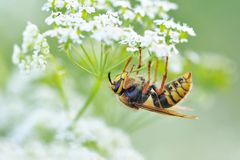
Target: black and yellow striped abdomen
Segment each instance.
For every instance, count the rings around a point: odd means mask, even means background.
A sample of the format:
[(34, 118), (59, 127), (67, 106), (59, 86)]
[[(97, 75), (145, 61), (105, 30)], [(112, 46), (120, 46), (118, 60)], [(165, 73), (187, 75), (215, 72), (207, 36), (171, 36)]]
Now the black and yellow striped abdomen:
[(180, 102), (190, 91), (192, 87), (192, 74), (190, 73), (185, 73), (184, 75), (166, 84), (162, 94), (161, 94), (158, 96), (160, 104), (160, 107), (164, 108), (168, 108), (173, 106)]

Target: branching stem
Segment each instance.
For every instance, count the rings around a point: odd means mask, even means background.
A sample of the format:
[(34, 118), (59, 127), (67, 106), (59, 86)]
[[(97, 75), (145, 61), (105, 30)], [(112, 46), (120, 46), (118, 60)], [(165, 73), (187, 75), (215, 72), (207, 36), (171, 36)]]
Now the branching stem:
[(85, 112), (88, 108), (91, 103), (97, 94), (99, 90), (102, 83), (102, 79), (96, 79), (96, 80), (93, 86), (87, 99), (82, 107), (80, 108), (75, 117), (73, 123), (76, 123), (78, 120)]

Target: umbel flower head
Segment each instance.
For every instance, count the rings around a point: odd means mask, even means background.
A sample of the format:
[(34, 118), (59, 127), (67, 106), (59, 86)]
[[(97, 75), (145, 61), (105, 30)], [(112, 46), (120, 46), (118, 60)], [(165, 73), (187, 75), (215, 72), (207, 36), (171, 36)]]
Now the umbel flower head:
[(47, 0), (47, 2), (43, 5), (42, 10), (51, 13), (45, 20), (46, 24), (53, 27), (41, 34), (35, 25), (29, 23), (23, 35), (23, 42), (22, 47), (14, 46), (13, 62), (18, 65), (21, 70), (30, 71), (34, 69), (42, 69), (46, 68), (46, 56), (49, 52), (49, 47), (46, 40), (47, 37), (58, 39), (59, 46), (65, 51), (69, 53), (73, 45), (79, 46), (88, 45), (88, 41), (103, 44), (107, 46), (126, 48), (126, 52), (138, 52), (139, 48), (143, 49), (144, 53), (160, 58), (180, 53), (179, 52), (176, 46), (177, 44), (187, 42), (190, 36), (195, 36), (194, 30), (186, 25), (175, 22), (168, 14), (169, 11), (177, 9), (177, 5), (166, 0), (137, 0), (133, 3), (127, 0), (103, 0), (97, 1), (87, 0), (83, 1), (73, 0)]
[(17, 65), (21, 69), (19, 70), (29, 72), (32, 70), (44, 70), (46, 67), (47, 62), (46, 61), (47, 56), (49, 53), (49, 46), (45, 37), (41, 34), (40, 34), (38, 29), (36, 25), (35, 25), (30, 22), (28, 22), (27, 26), (24, 32), (23, 33), (23, 42), (21, 46), (15, 45), (14, 48), (13, 55), (12, 60), (13, 58), (13, 63)]

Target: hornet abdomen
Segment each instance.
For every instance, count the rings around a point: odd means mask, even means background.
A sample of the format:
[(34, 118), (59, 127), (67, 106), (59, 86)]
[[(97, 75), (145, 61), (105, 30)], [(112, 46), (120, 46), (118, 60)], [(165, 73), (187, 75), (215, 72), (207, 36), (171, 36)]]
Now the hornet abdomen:
[(190, 73), (185, 73), (184, 75), (166, 84), (162, 94), (161, 94), (158, 96), (160, 104), (160, 107), (165, 108), (169, 108), (175, 105), (181, 101), (190, 91), (192, 87), (192, 74)]

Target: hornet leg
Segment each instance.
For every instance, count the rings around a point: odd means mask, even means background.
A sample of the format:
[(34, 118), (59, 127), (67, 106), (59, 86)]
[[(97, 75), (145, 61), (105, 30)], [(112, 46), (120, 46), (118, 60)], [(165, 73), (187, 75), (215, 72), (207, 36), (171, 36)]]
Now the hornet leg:
[[(149, 86), (145, 94), (142, 94), (141, 103), (143, 103), (147, 100), (150, 95), (151, 95), (154, 105), (155, 106), (161, 108), (162, 108), (160, 104), (160, 101), (158, 95), (156, 91), (157, 87), (153, 84)], [(155, 92), (151, 92), (152, 88)]]
[(150, 71), (151, 65), (151, 61), (149, 61), (148, 64), (148, 79), (143, 88), (143, 94), (145, 94), (146, 93), (150, 83)]
[(156, 83), (157, 79), (158, 70), (159, 66), (158, 68), (159, 64), (159, 60), (157, 58), (155, 71), (154, 78), (153, 84), (154, 83)]
[(159, 93), (160, 95), (163, 91), (165, 85), (166, 79), (167, 81), (168, 69), (168, 56), (166, 57), (165, 66), (165, 72), (163, 76), (163, 77), (159, 91)]
[(124, 89), (127, 89), (131, 87), (135, 80), (136, 79), (130, 78), (130, 74), (131, 74), (135, 66), (136, 65), (132, 65), (131, 69), (130, 70), (127, 74), (126, 78), (124, 79), (123, 86)]
[(127, 62), (122, 72), (125, 72), (132, 59), (132, 57), (130, 57)]
[(140, 67), (141, 69), (142, 63), (142, 49), (143, 48), (139, 47), (139, 63), (137, 68), (138, 70), (136, 73), (137, 76), (139, 72)]

